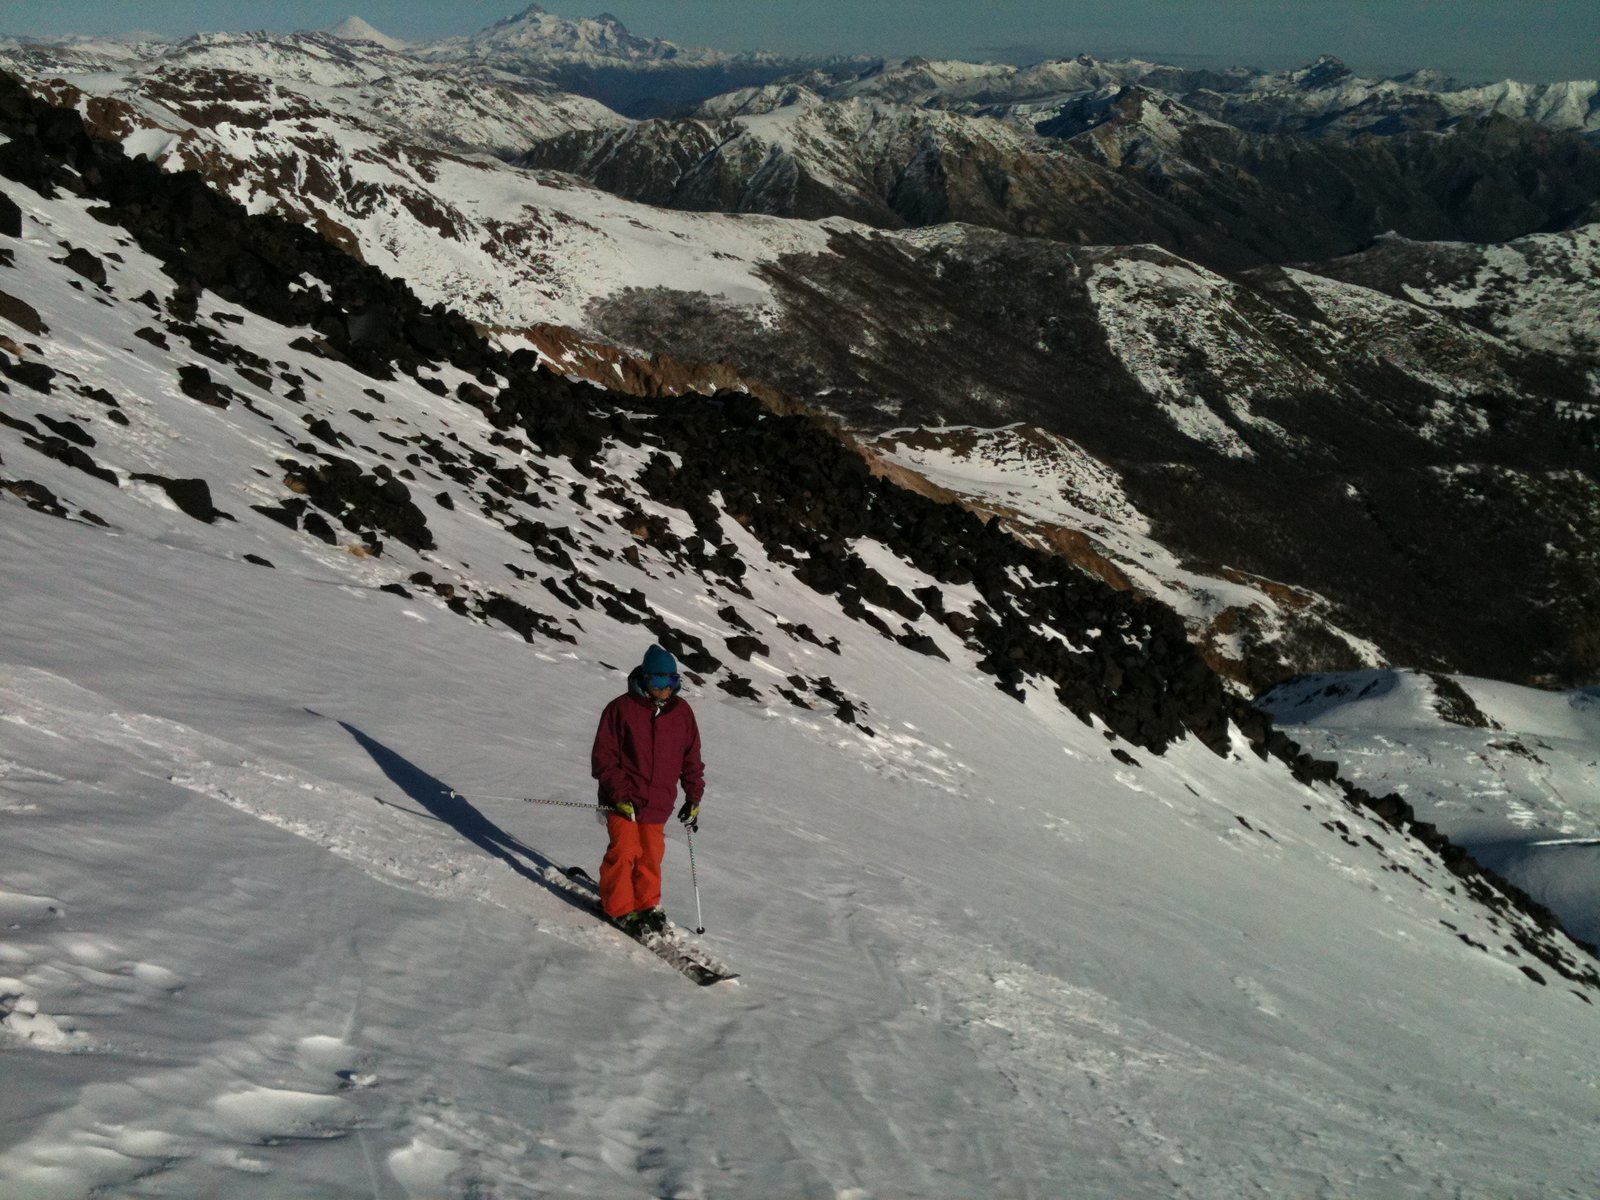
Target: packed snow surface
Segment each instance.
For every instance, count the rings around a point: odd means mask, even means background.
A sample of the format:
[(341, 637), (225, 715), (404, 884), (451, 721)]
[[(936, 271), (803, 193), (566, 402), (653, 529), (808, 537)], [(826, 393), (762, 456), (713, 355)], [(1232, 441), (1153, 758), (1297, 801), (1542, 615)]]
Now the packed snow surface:
[[(1112, 742), (1033, 688), (1024, 704), (1001, 694), (950, 631), (930, 626), (948, 662), (880, 638), (725, 521), (748, 567), (746, 595), (681, 569), (632, 537), (572, 464), (498, 441), (482, 414), (403, 377), (380, 383), (290, 344), (298, 335), (206, 294), (195, 321), (268, 361), (278, 376), (207, 360), (236, 401), (207, 408), (176, 386), (190, 350), (144, 337), (174, 285), (138, 247), (70, 197), (49, 201), (8, 183), (24, 222), (0, 284), (39, 314), (44, 333), (4, 326), (13, 355), (58, 370), (47, 393), (13, 381), (0, 397), (0, 475), (49, 487), (65, 520), (0, 489), (0, 1194), (10, 1200), (105, 1195), (269, 1197), (882, 1197), (1595, 1196), (1598, 1010), (1579, 987), (1533, 964), (1421, 846), (1236, 744), (1225, 759), (1189, 740), (1159, 756)], [(595, 720), (649, 637), (593, 608), (552, 621), (572, 643), (471, 619), (408, 581), (416, 571), (548, 608), (547, 569), (505, 526), (523, 514), (567, 531), (576, 568), (648, 603), (720, 651), (732, 606), (772, 647), (750, 664), (757, 700), (690, 679), (709, 764), (694, 890), (675, 828), (664, 903), (681, 925), (702, 902), (708, 949), (741, 971), (740, 981), (702, 990), (571, 902), (557, 867), (599, 860), (587, 758)], [(438, 548), (317, 541), (254, 510), (286, 498), (283, 463), (328, 434), (359, 468), (404, 467), (416, 437), (524, 467), (532, 497), (501, 502), (418, 453), (410, 479)], [(227, 519), (201, 524), (135, 471), (203, 478)], [(805, 675), (855, 699), (854, 718), (776, 696), (785, 678)], [(111, 483), (29, 446), (44, 429), (72, 428)], [(104, 287), (68, 273), (63, 242), (102, 256)], [(604, 458), (610, 484), (629, 486), (643, 455), (619, 444)], [(903, 587), (931, 583), (884, 547), (861, 547)], [(783, 632), (804, 622), (824, 646)]]

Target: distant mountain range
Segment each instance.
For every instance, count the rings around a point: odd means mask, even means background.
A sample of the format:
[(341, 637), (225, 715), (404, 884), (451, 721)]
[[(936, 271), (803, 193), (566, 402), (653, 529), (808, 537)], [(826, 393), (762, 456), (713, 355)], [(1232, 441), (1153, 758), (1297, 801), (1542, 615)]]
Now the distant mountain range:
[(618, 195), (657, 205), (704, 211), (758, 212), (809, 219), (841, 215), (886, 229), (962, 222), (1079, 245), (1151, 241), (1217, 269), (1233, 269), (1346, 255), (1387, 231), (1422, 240), (1496, 241), (1588, 222), (1600, 193), (1600, 148), (1574, 134), (1538, 131), (1493, 115), (1464, 118), (1448, 134), (1408, 131), (1381, 138), (1255, 133), (1223, 123), (1138, 85), (1066, 106), (1031, 130), (997, 118), (857, 97), (831, 101), (799, 85), (772, 85), (712, 99), (689, 118), (573, 131), (536, 146), (518, 160), (528, 166), (573, 172)]
[(1173, 603), (1214, 666), (1251, 691), (1301, 671), (1403, 663), (1531, 682), (1583, 684), (1600, 672), (1600, 549), (1590, 531), (1600, 522), (1600, 328), (1593, 303), (1600, 266), (1595, 84), (1464, 86), (1423, 72), (1393, 80), (1359, 80), (1331, 58), (1298, 72), (1206, 71), (1082, 58), (1024, 68), (905, 59), (814, 62), (686, 49), (631, 34), (612, 18), (570, 22), (533, 7), (471, 37), (407, 46), (354, 19), (332, 34), (198, 36), (173, 43), (7, 44), (0, 62), (48, 98), (80, 108), (96, 130), (174, 169), (191, 168), (256, 212), (278, 212), (408, 281), (420, 296), (575, 374), (653, 394), (731, 387), (827, 412), (850, 428), (876, 469), (993, 514), (1096, 574)]

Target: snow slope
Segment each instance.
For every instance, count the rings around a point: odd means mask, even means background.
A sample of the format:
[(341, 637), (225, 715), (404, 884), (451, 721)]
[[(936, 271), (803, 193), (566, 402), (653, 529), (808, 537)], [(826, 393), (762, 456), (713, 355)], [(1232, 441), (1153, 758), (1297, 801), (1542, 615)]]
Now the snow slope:
[(1388, 671), (1306, 677), (1274, 690), (1260, 703), (1305, 746), (1341, 762), (1349, 776), (1371, 790), (1402, 794), (1419, 815), (1561, 915), (1568, 928), (1587, 941), (1600, 943), (1600, 693), (1593, 689), (1548, 693), (1495, 681)]
[[(632, 484), (644, 453), (614, 441), (594, 478), (491, 427), (480, 411), (404, 377), (379, 382), (310, 352), (292, 331), (204, 294), (195, 320), (267, 367), (207, 359), (232, 404), (198, 404), (174, 375), (195, 357), (182, 343), (153, 344), (175, 289), (151, 258), (69, 196), (50, 200), (8, 182), (24, 221), (0, 284), (39, 319), (5, 327), (8, 361), (54, 366), (45, 391), (12, 374), (0, 406), (0, 826), (0, 1194), (21, 1199), (90, 1195), (367, 1196), (886, 1196), (1593, 1195), (1600, 1182), (1588, 1141), (1600, 1079), (1591, 991), (1529, 960), (1512, 921), (1477, 904), (1422, 846), (1250, 753), (1241, 736), (1225, 759), (1188, 740), (1159, 758), (1115, 744), (1034, 689), (1024, 705), (998, 692), (957, 637), (929, 625), (948, 661), (911, 652), (849, 618), (724, 516), (748, 590), (690, 571), (620, 526), (631, 505), (686, 532), (690, 522)], [(517, 799), (588, 800), (591, 723), (650, 635), (602, 608), (561, 608), (527, 640), (448, 603), (498, 592), (536, 606), (578, 581), (646, 604), (719, 648), (745, 622), (772, 648), (750, 664), (755, 698), (726, 690), (727, 667), (690, 685), (707, 743), (710, 789), (696, 855), (709, 947), (743, 972), (740, 983), (703, 992), (572, 905), (552, 866), (597, 861), (604, 840), (587, 812)], [(284, 463), (317, 457), (311, 438), (410, 484), (435, 546), (296, 531), (254, 509), (293, 500)], [(194, 520), (139, 474), (203, 478), (223, 519)], [(565, 576), (508, 529), (519, 518), (563, 531)], [(681, 843), (670, 847), (666, 906), (681, 919), (694, 902)], [(856, 549), (902, 588), (931, 583), (890, 551), (863, 542)], [(62, 243), (97, 254), (108, 271), (102, 286), (69, 268)], [(48, 452), (48, 430), (87, 453), (110, 482)], [(478, 459), (533, 477), (522, 494), (492, 489)], [(50, 489), (63, 517), (25, 505), (21, 478)]]

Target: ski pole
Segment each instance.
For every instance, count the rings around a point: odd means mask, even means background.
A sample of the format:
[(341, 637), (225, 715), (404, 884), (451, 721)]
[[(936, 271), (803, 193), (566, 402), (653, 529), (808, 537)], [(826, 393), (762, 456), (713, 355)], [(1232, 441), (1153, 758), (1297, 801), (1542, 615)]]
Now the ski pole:
[(553, 806), (592, 809), (599, 807), (595, 802), (583, 802), (546, 799), (531, 797), (522, 797), (523, 802)]
[(688, 846), (691, 869), (691, 878), (696, 902), (697, 920), (696, 933), (703, 935), (706, 931), (704, 925), (694, 857), (692, 832), (686, 825), (685, 832)]
[[(475, 793), (469, 798), (473, 799), (495, 801), (518, 801), (546, 805), (590, 809), (598, 806), (594, 803), (558, 800), (519, 796), (502, 796)], [(451, 789), (448, 794), (451, 798), (466, 801), (470, 796)]]

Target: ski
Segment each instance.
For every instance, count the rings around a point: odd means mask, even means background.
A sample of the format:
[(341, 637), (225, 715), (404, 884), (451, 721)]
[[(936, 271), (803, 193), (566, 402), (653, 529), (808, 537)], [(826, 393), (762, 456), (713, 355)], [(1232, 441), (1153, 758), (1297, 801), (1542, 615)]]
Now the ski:
[(698, 947), (682, 939), (670, 922), (666, 932), (647, 932), (637, 936), (623, 933), (649, 950), (698, 985), (708, 986), (738, 978), (738, 974), (708, 955)]
[[(688, 941), (669, 922), (666, 932), (644, 932), (636, 935), (617, 929), (618, 934), (640, 945), (698, 985), (709, 986), (739, 978), (739, 974)], [(560, 872), (572, 886), (567, 889), (584, 898), (588, 906), (600, 920), (610, 923), (601, 907), (596, 883), (586, 870), (580, 867), (564, 867)]]

